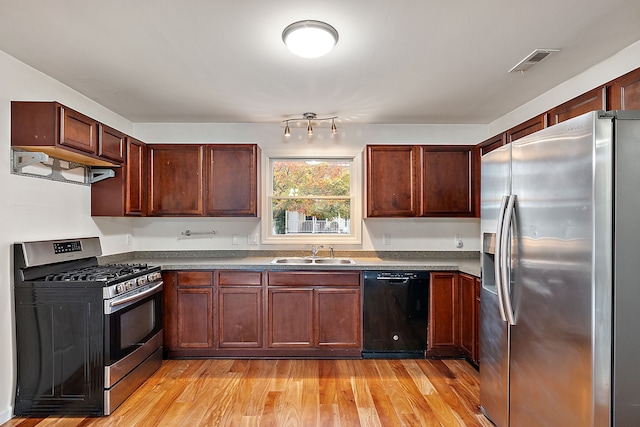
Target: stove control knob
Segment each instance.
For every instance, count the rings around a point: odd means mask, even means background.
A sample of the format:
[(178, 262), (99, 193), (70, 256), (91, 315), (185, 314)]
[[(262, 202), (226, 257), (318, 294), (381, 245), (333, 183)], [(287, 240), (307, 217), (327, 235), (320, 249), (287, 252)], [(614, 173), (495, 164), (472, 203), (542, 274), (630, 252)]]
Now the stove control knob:
[(125, 285), (127, 291), (133, 289), (135, 285), (134, 281), (127, 281)]
[(146, 276), (142, 276), (137, 279), (137, 285), (140, 286), (144, 286), (147, 282), (147, 278)]
[(159, 272), (153, 272), (155, 273), (151, 273), (146, 277), (148, 277), (148, 281), (153, 282), (161, 279), (161, 273)]
[(118, 294), (124, 292), (124, 285), (122, 284), (117, 284), (115, 288), (115, 293)]

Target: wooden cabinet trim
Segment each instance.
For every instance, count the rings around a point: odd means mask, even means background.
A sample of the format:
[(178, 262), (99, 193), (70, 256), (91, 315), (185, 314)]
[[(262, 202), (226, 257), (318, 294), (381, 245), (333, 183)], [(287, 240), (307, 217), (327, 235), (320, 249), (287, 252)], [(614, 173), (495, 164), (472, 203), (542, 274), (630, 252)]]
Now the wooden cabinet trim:
[(177, 274), (178, 287), (189, 287), (200, 286), (209, 287), (213, 285), (213, 277), (211, 271), (178, 271)]
[(271, 286), (360, 286), (361, 279), (361, 275), (360, 271), (327, 271), (323, 272), (309, 271), (288, 271), (276, 272), (272, 271), (268, 273), (268, 285)]
[(262, 271), (227, 270), (216, 270), (217, 280), (218, 286), (258, 286), (262, 285), (262, 281), (263, 275)]

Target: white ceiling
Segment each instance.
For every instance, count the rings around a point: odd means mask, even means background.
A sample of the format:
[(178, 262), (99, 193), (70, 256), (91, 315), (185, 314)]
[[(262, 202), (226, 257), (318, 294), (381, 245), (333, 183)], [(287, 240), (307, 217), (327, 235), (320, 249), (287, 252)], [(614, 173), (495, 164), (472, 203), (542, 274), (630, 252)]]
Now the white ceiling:
[[(276, 122), (312, 111), (321, 116), (339, 116), (338, 123), (489, 123), (640, 39), (640, 0), (469, 0), (447, 1), (421, 0), (322, 0), (313, 2), (277, 0), (0, 0), (0, 49), (78, 91), (133, 122), (192, 122), (253, 123)], [(336, 48), (324, 58), (301, 59), (290, 53), (282, 43), (281, 33), (290, 22), (307, 19), (322, 20), (337, 28), (340, 38)], [(523, 74), (508, 74), (509, 69), (538, 47), (562, 49)]]

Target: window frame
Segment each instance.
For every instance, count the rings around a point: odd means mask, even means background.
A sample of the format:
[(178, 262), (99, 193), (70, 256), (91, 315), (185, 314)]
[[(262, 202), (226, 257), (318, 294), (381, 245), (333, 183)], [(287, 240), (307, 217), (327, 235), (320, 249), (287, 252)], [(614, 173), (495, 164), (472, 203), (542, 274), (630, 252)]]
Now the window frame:
[[(264, 200), (262, 204), (261, 239), (262, 244), (304, 245), (331, 244), (335, 245), (342, 244), (362, 244), (362, 160), (360, 155), (311, 155), (267, 155), (263, 151), (262, 168), (264, 172), (263, 189)], [(341, 160), (350, 161), (350, 193), (349, 197), (351, 210), (350, 225), (350, 234), (327, 234), (323, 233), (313, 234), (273, 234), (273, 228), (272, 224), (273, 218), (272, 208), (273, 192), (273, 161), (283, 160), (287, 161), (298, 160), (302, 161), (321, 160), (334, 161)]]

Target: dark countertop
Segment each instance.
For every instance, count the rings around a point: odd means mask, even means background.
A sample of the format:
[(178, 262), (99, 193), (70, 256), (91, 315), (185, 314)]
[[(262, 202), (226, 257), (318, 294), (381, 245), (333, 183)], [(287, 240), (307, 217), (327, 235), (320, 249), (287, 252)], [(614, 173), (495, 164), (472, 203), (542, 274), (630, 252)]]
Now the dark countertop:
[(480, 277), (480, 257), (479, 252), (336, 252), (336, 258), (348, 257), (354, 260), (356, 264), (312, 264), (271, 264), (272, 260), (277, 257), (307, 256), (308, 252), (258, 251), (145, 251), (105, 256), (100, 259), (101, 264), (120, 262), (137, 263), (146, 263), (152, 265), (160, 265), (163, 270), (203, 270), (226, 269), (295, 270), (412, 270), (435, 271), (458, 271)]

